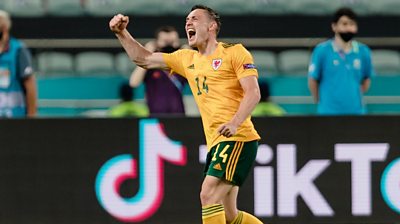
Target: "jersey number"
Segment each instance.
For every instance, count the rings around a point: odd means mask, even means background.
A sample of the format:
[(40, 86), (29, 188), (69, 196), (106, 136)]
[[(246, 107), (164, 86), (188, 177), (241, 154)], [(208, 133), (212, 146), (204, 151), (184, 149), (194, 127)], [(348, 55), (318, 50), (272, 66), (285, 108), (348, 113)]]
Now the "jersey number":
[[(219, 157), (222, 158), (223, 158), (222, 163), (225, 163), (227, 159), (228, 155), (226, 152), (228, 150), (229, 146), (230, 145), (226, 145), (223, 149), (219, 154)], [(217, 159), (217, 157), (216, 157), (218, 153), (220, 145), (220, 143), (217, 147), (217, 148), (214, 154), (213, 155), (212, 161), (216, 161)]]
[[(202, 83), (202, 88), (203, 92), (208, 93), (208, 84), (207, 86), (206, 81), (207, 77), (205, 75)], [(200, 88), (200, 82), (199, 77), (196, 77), (195, 79), (197, 88), (198, 90), (197, 95), (201, 95), (202, 93), (201, 89)]]

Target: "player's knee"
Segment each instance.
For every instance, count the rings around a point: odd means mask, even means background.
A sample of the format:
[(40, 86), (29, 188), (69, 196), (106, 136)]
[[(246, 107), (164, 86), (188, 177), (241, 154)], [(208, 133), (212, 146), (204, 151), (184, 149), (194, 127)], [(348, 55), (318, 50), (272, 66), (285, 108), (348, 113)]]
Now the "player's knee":
[(204, 188), (203, 188), (200, 193), (200, 199), (203, 206), (208, 205), (217, 204), (222, 204), (222, 201), (218, 199), (217, 195), (213, 193), (212, 189)]
[(204, 189), (202, 189), (200, 193), (200, 197), (201, 203), (203, 206), (211, 204), (213, 204), (211, 198), (212, 198), (212, 194), (208, 191)]

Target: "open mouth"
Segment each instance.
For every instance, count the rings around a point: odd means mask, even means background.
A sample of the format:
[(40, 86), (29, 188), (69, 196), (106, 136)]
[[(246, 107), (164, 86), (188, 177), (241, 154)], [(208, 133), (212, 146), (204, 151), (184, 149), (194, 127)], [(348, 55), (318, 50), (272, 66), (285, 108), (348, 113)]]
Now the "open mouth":
[(189, 39), (193, 39), (191, 38), (194, 37), (196, 33), (197, 32), (193, 29), (188, 29), (188, 35)]

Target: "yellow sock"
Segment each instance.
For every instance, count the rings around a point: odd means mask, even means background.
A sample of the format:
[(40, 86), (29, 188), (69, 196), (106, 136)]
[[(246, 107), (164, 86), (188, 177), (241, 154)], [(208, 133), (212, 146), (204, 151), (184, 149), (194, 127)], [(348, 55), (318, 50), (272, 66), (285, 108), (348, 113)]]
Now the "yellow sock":
[(235, 218), (231, 223), (232, 224), (241, 224), (242, 222), (243, 216), (243, 212), (241, 211), (239, 211), (237, 216)]
[(226, 224), (225, 213), (223, 206), (224, 205), (218, 204), (212, 204), (214, 205), (210, 205), (204, 206), (202, 208), (202, 216), (203, 224)]
[(231, 223), (232, 224), (264, 224), (261, 221), (254, 216), (250, 214), (243, 211), (239, 211), (237, 216), (236, 217)]

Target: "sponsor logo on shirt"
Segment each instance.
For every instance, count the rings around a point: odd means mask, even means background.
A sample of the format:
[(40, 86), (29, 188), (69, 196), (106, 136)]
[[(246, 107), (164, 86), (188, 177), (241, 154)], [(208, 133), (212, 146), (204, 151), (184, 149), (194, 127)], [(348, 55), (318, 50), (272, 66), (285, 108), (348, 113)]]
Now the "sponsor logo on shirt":
[(222, 170), (220, 163), (218, 163), (212, 167), (214, 168), (212, 169), (221, 170)]
[(340, 65), (339, 64), (339, 61), (337, 60), (333, 60), (333, 64), (336, 66)]
[(219, 70), (217, 69), (221, 66), (222, 62), (222, 59), (213, 59), (212, 64), (212, 66), (214, 70)]
[(353, 62), (353, 67), (356, 69), (360, 69), (361, 67), (361, 63), (359, 59), (355, 59)]
[(10, 74), (10, 70), (8, 68), (4, 67), (0, 67), (0, 88), (8, 88), (10, 85), (11, 81)]

